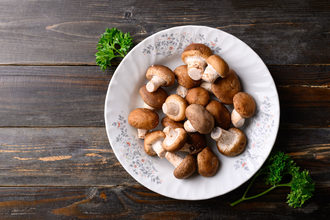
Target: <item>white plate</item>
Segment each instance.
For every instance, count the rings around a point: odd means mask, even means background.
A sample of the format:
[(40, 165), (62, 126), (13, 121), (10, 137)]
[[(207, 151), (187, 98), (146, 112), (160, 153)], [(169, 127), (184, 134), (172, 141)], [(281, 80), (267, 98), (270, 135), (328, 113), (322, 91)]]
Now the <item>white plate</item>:
[[(255, 174), (267, 158), (272, 148), (276, 138), (279, 125), (279, 105), (278, 96), (274, 82), (266, 66), (260, 58), (252, 49), (239, 39), (221, 30), (203, 26), (180, 26), (158, 32), (147, 38), (133, 48), (120, 64), (112, 77), (108, 90), (105, 102), (105, 122), (108, 137), (113, 150), (118, 159), (127, 172), (140, 183), (151, 190), (168, 197), (187, 200), (195, 200), (206, 199), (225, 194), (237, 188)], [(206, 44), (217, 54), (224, 58), (232, 69), (239, 75), (244, 91), (250, 93), (255, 99), (257, 106), (257, 113), (252, 119), (248, 119), (247, 123), (243, 129), (249, 140), (245, 151), (240, 155), (232, 158), (221, 155), (216, 149), (215, 143), (211, 143), (211, 148), (218, 155), (222, 165), (214, 177), (207, 178), (197, 175), (185, 180), (178, 180), (173, 175), (173, 167), (166, 160), (148, 156), (143, 149), (143, 141), (136, 138), (136, 130), (128, 125), (127, 118), (130, 111), (138, 107), (142, 107), (142, 102), (138, 92), (139, 88), (146, 83), (145, 74), (148, 67), (153, 64), (164, 64), (173, 70), (178, 66), (183, 64), (180, 58), (183, 49), (192, 42)]]

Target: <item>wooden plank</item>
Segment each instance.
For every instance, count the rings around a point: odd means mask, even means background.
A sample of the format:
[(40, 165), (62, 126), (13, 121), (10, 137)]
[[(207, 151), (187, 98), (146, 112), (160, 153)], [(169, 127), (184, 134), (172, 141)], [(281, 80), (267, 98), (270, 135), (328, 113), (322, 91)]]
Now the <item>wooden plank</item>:
[(137, 4), (132, 1), (121, 1), (114, 3), (103, 0), (91, 0), (82, 4), (80, 0), (59, 1), (47, 1), (37, 0), (33, 1), (3, 0), (0, 4), (0, 64), (68, 64), (72, 65), (83, 64), (95, 64), (95, 49), (98, 38), (104, 31), (106, 27), (116, 27), (132, 33), (135, 43), (158, 31), (174, 26), (192, 24), (197, 24), (215, 27), (233, 34), (247, 43), (260, 55), (267, 64), (329, 63), (330, 38), (328, 29), (330, 22), (329, 3), (327, 0), (307, 2), (278, 4), (270, 0), (265, 1), (233, 2), (228, 0), (220, 2), (214, 1), (207, 4), (202, 4), (198, 1), (176, 1), (169, 3), (165, 1), (141, 1)]
[(291, 86), (278, 86), (279, 97), (280, 101), (281, 115), (281, 126), (307, 127), (329, 127), (330, 123), (330, 87), (321, 87)]
[(92, 66), (90, 67), (0, 67), (0, 93), (4, 95), (0, 95), (0, 111), (1, 115), (0, 122), (0, 126), (97, 126), (104, 126), (104, 117), (103, 112), (106, 92), (112, 75), (103, 73), (96, 67)]
[(318, 86), (330, 87), (330, 65), (268, 65), (269, 70), (276, 84), (281, 86), (290, 85)]
[(40, 185), (88, 185), (92, 184), (111, 185), (136, 182), (123, 169), (113, 153), (108, 141), (104, 128), (36, 128), (32, 129), (26, 128), (2, 128), (0, 131), (0, 144), (1, 148), (0, 160), (6, 162), (0, 164), (0, 183), (3, 185)]
[[(13, 126), (104, 126), (104, 119), (103, 114), (105, 97), (109, 82), (111, 78), (112, 72), (102, 73), (97, 66), (2, 66), (0, 69), (0, 93), (5, 94), (0, 97), (0, 127)], [(282, 112), (281, 116), (282, 122), (285, 126), (327, 127), (329, 124), (330, 104), (330, 90), (328, 87), (328, 77), (330, 66), (319, 68), (315, 67), (311, 67), (311, 72), (303, 70), (306, 67), (298, 65), (280, 68), (276, 67), (272, 73), (277, 81), (283, 74), (287, 80), (278, 81), (278, 89), (280, 97), (281, 107)], [(291, 69), (289, 75), (286, 69)]]
[[(136, 182), (122, 167), (111, 150), (104, 128), (88, 128), (82, 127), (80, 128), (0, 128), (0, 161), (4, 161), (0, 165), (0, 186), (85, 186), (96, 185), (100, 186), (107, 185), (131, 184)], [(330, 129), (326, 128), (296, 129), (287, 129), (281, 128), (279, 134), (278, 139), (274, 149), (279, 149), (292, 154), (292, 155), (303, 168), (308, 168), (312, 173), (314, 178), (320, 184), (325, 184), (329, 186), (330, 170), (326, 169), (330, 161)]]
[(324, 188), (320, 188), (315, 192), (315, 196), (303, 208), (295, 209), (291, 208), (285, 203), (286, 197), (287, 189), (279, 189), (253, 201), (249, 201), (241, 204), (235, 207), (230, 207), (229, 203), (240, 197), (243, 187), (235, 191), (224, 196), (202, 201), (183, 201), (166, 198), (137, 185), (129, 185), (127, 186), (99, 187), (6, 187), (0, 188), (0, 213), (2, 219), (56, 219), (60, 218), (69, 219), (77, 218), (82, 219), (98, 219), (100, 218), (113, 219), (211, 219), (219, 218), (232, 219), (239, 219), (243, 216), (248, 216), (252, 218), (261, 219), (267, 218), (274, 219), (295, 219), (299, 217), (306, 219), (326, 219), (330, 207), (329, 198), (330, 195), (328, 190)]

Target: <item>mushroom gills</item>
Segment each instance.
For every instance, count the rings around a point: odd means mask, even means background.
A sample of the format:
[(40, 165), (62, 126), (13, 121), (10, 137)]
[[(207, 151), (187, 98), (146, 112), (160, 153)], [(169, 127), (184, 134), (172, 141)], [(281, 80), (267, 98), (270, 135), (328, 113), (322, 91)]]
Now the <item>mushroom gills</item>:
[(156, 141), (156, 142), (152, 144), (152, 148), (160, 158), (163, 158), (165, 155), (166, 151), (163, 149), (162, 145), (163, 139), (159, 140)]
[(174, 153), (168, 152), (166, 152), (165, 157), (175, 168), (179, 166), (183, 160), (184, 159)]
[(193, 151), (194, 151), (195, 148), (192, 144), (186, 143), (184, 145), (180, 150), (181, 152), (185, 152), (190, 153)]
[(166, 139), (165, 137), (164, 144), (167, 146), (169, 146), (173, 144), (177, 139), (179, 135), (179, 131), (178, 133), (175, 129), (171, 129), (170, 127), (166, 127), (166, 129), (165, 127), (163, 131), (166, 135)]
[(189, 120), (187, 120), (184, 124), (184, 129), (188, 132), (196, 132), (196, 129), (194, 128)]
[(148, 92), (152, 92), (156, 91), (159, 87), (166, 84), (166, 83), (167, 82), (160, 77), (155, 75), (153, 76), (152, 76), (151, 80), (147, 83), (146, 88)]
[(219, 73), (214, 69), (212, 65), (207, 65), (207, 67), (206, 67), (202, 76), (202, 78), (204, 81), (212, 83), (219, 77)]
[(188, 56), (190, 57), (186, 57), (185, 61), (187, 65), (188, 70), (188, 74), (191, 79), (196, 80), (200, 80), (204, 71), (205, 63), (206, 65), (205, 59), (201, 58), (203, 57), (195, 56)]
[(164, 114), (168, 115), (172, 115), (175, 116), (179, 114), (179, 107), (177, 103), (173, 102), (166, 102), (168, 103), (164, 103), (162, 107), (162, 109), (164, 113)]
[(188, 89), (180, 85), (177, 87), (176, 93), (182, 97), (183, 98), (185, 98), (187, 94), (188, 90)]
[(138, 134), (138, 138), (140, 139), (144, 139), (148, 131), (149, 130), (143, 129), (137, 129)]
[(215, 140), (216, 141), (218, 146), (223, 152), (230, 151), (230, 150), (234, 145), (238, 138), (235, 136), (237, 136), (236, 133), (233, 133), (220, 128), (221, 127), (215, 127), (211, 133), (211, 138)]
[(212, 83), (208, 82), (205, 82), (201, 83), (200, 87), (204, 88), (206, 91), (207, 89), (207, 91), (212, 93)]
[(232, 122), (235, 127), (238, 128), (243, 126), (245, 122), (245, 118), (243, 118), (235, 109), (232, 111), (231, 118)]

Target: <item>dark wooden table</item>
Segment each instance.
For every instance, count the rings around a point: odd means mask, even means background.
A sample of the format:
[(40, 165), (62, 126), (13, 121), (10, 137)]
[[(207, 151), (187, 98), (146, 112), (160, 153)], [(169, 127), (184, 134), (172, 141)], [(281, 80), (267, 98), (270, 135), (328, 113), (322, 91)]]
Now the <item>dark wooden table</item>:
[[(245, 219), (267, 219), (326, 218), (330, 212), (330, 126), (330, 4), (328, 0), (318, 1), (299, 0), (295, 1), (275, 1), (271, 0), (257, 1), (152, 1), (60, 0), (44, 1), (0, 0), (0, 197), (0, 219), (112, 218), (125, 219), (135, 218), (150, 219), (198, 219), (202, 218)], [(205, 201), (178, 201), (161, 196), (148, 190), (136, 182), (122, 167), (111, 150), (105, 131), (103, 111), (106, 91), (115, 67), (104, 73), (95, 64), (96, 43), (106, 27), (116, 27), (132, 34), (135, 44), (154, 33), (167, 28), (187, 24), (197, 24), (211, 26), (228, 32), (243, 40), (255, 50), (266, 63), (276, 83), (280, 97), (281, 119), (279, 134), (274, 148), (289, 153), (301, 167), (309, 169), (316, 184), (315, 196), (302, 208), (297, 209), (289, 208), (285, 202), (288, 189), (279, 189), (259, 199), (231, 208), (228, 204), (241, 195), (247, 184), (226, 195)], [(257, 191), (264, 187), (257, 184)]]

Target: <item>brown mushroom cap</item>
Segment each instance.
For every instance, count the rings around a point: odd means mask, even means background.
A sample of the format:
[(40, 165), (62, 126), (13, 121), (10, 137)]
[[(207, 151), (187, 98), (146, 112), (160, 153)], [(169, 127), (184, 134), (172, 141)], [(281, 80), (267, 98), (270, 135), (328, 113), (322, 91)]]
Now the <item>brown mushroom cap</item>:
[(210, 98), (209, 93), (207, 90), (201, 87), (197, 87), (195, 88), (189, 89), (187, 94), (185, 98), (189, 104), (199, 104), (203, 106), (207, 105), (207, 102), (208, 104)]
[(238, 77), (234, 71), (230, 69), (229, 74), (226, 78), (216, 80), (212, 86), (212, 91), (213, 93), (222, 103), (227, 104), (233, 104), (233, 98), (235, 94), (241, 91), (241, 85)]
[(236, 135), (235, 136), (235, 137), (232, 144), (231, 142), (229, 147), (229, 145), (221, 144), (218, 140), (217, 145), (219, 152), (227, 156), (234, 156), (238, 155), (244, 151), (246, 146), (247, 141), (246, 136), (240, 129), (236, 128), (230, 128), (228, 131)]
[(169, 127), (167, 126), (174, 128), (183, 128), (183, 124), (179, 122), (174, 121), (168, 117), (166, 117), (168, 116), (164, 117), (161, 121), (162, 126), (165, 127)]
[(233, 99), (234, 109), (244, 118), (249, 118), (253, 116), (255, 112), (256, 106), (256, 104), (252, 96), (244, 92), (240, 92), (236, 94)]
[(139, 91), (140, 95), (145, 103), (155, 109), (160, 109), (165, 101), (168, 95), (166, 91), (164, 89), (160, 88), (159, 88), (154, 92), (148, 92), (146, 88), (146, 85), (145, 85), (141, 87)]
[(197, 167), (197, 163), (195, 157), (191, 155), (187, 155), (179, 165), (180, 166), (176, 167), (173, 173), (176, 178), (180, 179), (184, 179), (189, 177), (196, 171)]
[(178, 84), (188, 89), (198, 86), (201, 84), (201, 80), (196, 81), (191, 79), (189, 75), (188, 76), (187, 65), (182, 65), (178, 67), (174, 70), (174, 73), (177, 79)]
[(229, 71), (229, 67), (228, 65), (220, 56), (216, 55), (211, 55), (211, 56), (207, 58), (206, 63), (207, 61), (208, 65), (211, 65), (222, 78), (224, 78), (228, 75)]
[(173, 152), (178, 151), (179, 149), (183, 147), (183, 146), (186, 142), (187, 138), (187, 132), (182, 128), (175, 128), (167, 127), (162, 131), (165, 133), (166, 137), (162, 145), (164, 150), (165, 149), (166, 151)]
[(130, 112), (129, 116), (128, 117), (128, 122), (131, 126), (136, 128), (139, 129), (144, 129), (149, 130), (153, 129), (158, 125), (159, 121), (159, 117), (157, 113), (151, 110), (144, 108), (137, 108)]
[(189, 45), (184, 49), (184, 51), (181, 56), (181, 57), (184, 63), (185, 62), (185, 58), (191, 56), (198, 56), (203, 58), (206, 60), (210, 55), (211, 57), (212, 53), (211, 49), (207, 46), (203, 44), (193, 43)]
[(197, 156), (198, 172), (198, 173), (203, 176), (206, 177), (210, 177), (215, 175), (218, 170), (220, 163), (218, 158), (212, 151), (209, 147), (205, 147)]
[(185, 112), (186, 114), (187, 119), (188, 119), (195, 130), (202, 134), (207, 134), (211, 132), (214, 126), (214, 119), (212, 115), (201, 105), (197, 104), (192, 104), (187, 107)]
[(206, 147), (206, 140), (205, 136), (196, 132), (197, 133), (187, 133), (188, 135), (187, 143), (190, 145), (189, 148), (189, 153), (194, 155), (198, 153)]
[(154, 131), (147, 134), (144, 140), (144, 149), (147, 154), (151, 156), (153, 156), (157, 155), (155, 151), (153, 150), (152, 146), (156, 141), (165, 139), (165, 133), (162, 131)]
[(226, 107), (221, 103), (215, 100), (213, 100), (209, 102), (210, 103), (206, 106), (206, 110), (207, 110), (212, 114), (215, 119), (216, 123), (222, 128), (227, 130), (230, 126), (231, 118), (230, 113)]
[[(187, 104), (186, 100), (182, 98), (182, 97), (176, 94), (171, 94), (173, 95), (168, 96), (162, 108), (163, 108), (163, 112), (171, 119), (175, 121), (181, 121), (185, 119), (185, 110), (187, 106)], [(167, 109), (167, 113), (166, 114), (164, 110), (165, 108)]]
[(153, 65), (149, 67), (146, 74), (146, 78), (149, 80), (151, 80), (153, 76), (157, 76), (161, 78), (165, 81), (166, 81), (166, 85), (164, 86), (170, 86), (174, 84), (175, 80), (175, 76), (171, 69), (168, 68), (168, 67), (161, 65)]

